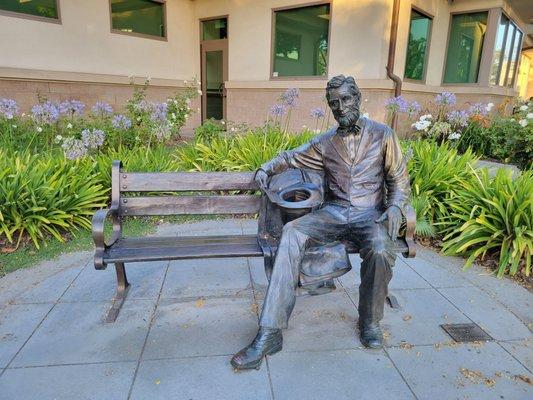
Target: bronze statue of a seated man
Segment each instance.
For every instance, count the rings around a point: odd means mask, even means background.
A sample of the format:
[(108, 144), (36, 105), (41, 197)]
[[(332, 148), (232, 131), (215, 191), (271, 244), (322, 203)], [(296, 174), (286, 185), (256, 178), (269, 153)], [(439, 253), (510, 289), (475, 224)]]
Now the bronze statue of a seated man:
[(402, 214), (410, 194), (409, 179), (397, 136), (388, 126), (360, 116), (361, 93), (353, 78), (342, 75), (332, 78), (327, 84), (326, 99), (339, 126), (318, 136), (295, 150), (284, 152), (262, 166), (256, 173), (256, 179), (261, 187), (266, 188), (269, 177), (290, 168), (302, 168), (324, 171), (325, 201), (320, 208), (284, 225), (259, 323), (259, 331), (251, 344), (236, 354), (230, 362), (237, 369), (257, 368), (265, 355), (274, 354), (282, 349), (282, 329), (287, 328), (289, 318), (294, 307), (300, 266), (306, 247), (310, 242), (329, 243), (340, 239), (352, 241), (358, 245), (362, 260), (359, 294), (359, 324), (361, 342), (369, 348), (380, 348), (383, 344), (383, 336), (379, 323), (383, 316), (384, 304), (396, 256), (393, 247), (393, 241), (398, 235), (402, 219)]

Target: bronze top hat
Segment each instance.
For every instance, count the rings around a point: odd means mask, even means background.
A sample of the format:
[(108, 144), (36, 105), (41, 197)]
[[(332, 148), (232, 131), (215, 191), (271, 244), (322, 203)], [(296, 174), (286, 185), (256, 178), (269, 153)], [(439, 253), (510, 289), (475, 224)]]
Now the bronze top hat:
[(265, 192), (271, 202), (280, 207), (283, 211), (289, 215), (302, 215), (321, 205), (324, 198), (324, 192), (320, 186), (312, 181), (300, 170), (290, 170), (282, 173), (283, 177), (278, 175), (273, 178)]

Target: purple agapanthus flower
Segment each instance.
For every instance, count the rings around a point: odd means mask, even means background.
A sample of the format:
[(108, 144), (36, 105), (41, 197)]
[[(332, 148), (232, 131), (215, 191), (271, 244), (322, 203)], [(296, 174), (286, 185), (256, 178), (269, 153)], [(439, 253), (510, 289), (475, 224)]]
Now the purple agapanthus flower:
[(59, 119), (59, 115), (60, 115), (58, 107), (55, 103), (48, 101), (44, 103), (40, 103), (33, 106), (31, 110), (33, 116), (34, 122), (41, 124), (51, 124), (55, 122)]
[(66, 158), (73, 160), (79, 159), (87, 154), (87, 148), (80, 139), (76, 139), (72, 137), (67, 137), (63, 142), (61, 146), (65, 154)]
[(125, 116), (121, 114), (118, 115), (114, 116), (111, 122), (113, 127), (116, 129), (121, 130), (126, 130), (132, 127), (132, 121)]
[(279, 117), (283, 116), (286, 112), (286, 109), (284, 105), (282, 104), (276, 104), (272, 106), (270, 110), (270, 114), (275, 117)]
[(0, 101), (0, 115), (4, 118), (9, 120), (13, 119), (15, 115), (19, 114), (19, 108), (15, 100), (7, 98), (1, 98)]
[(470, 106), (468, 112), (472, 115), (480, 116), (484, 116), (488, 115), (488, 109), (486, 104), (480, 103), (475, 103)]
[(408, 103), (405, 110), (409, 117), (415, 116), (414, 115), (419, 113), (422, 109), (421, 105), (416, 101), (411, 101), (413, 102)]
[(150, 118), (152, 121), (161, 122), (166, 122), (167, 118), (168, 109), (168, 105), (165, 101), (161, 103), (154, 103), (152, 106), (152, 110)]
[(385, 107), (389, 112), (406, 112), (407, 108), (407, 102), (403, 96), (398, 96), (396, 97), (392, 97), (386, 100)]
[(297, 104), (297, 100), (299, 97), (299, 89), (297, 88), (289, 88), (281, 95), (280, 100), (288, 107), (295, 107)]
[(85, 107), (85, 106), (81, 101), (77, 100), (68, 100), (61, 102), (58, 107), (59, 111), (60, 114), (72, 116), (79, 116), (83, 114)]
[(443, 92), (439, 94), (438, 94), (435, 99), (435, 103), (439, 106), (452, 106), (456, 104), (456, 97), (454, 93), (447, 92)]
[(95, 149), (100, 147), (103, 145), (105, 138), (105, 134), (102, 130), (96, 129), (84, 129), (81, 134), (82, 138), (82, 142), (85, 147), (89, 149)]
[(105, 102), (96, 102), (94, 106), (92, 108), (93, 113), (98, 116), (105, 117), (105, 116), (109, 116), (113, 113), (113, 109), (111, 105), (109, 103)]
[(468, 124), (469, 117), (469, 113), (465, 110), (454, 110), (447, 113), (447, 119), (450, 124), (455, 127), (466, 127)]
[(318, 107), (316, 108), (311, 109), (310, 114), (311, 117), (317, 119), (324, 118), (325, 116), (325, 112), (322, 108)]

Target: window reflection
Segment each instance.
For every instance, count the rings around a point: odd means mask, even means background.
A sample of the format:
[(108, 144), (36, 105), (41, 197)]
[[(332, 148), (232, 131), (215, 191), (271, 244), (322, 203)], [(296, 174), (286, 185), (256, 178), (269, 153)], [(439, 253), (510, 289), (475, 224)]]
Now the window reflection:
[(510, 87), (514, 86), (517, 71), (522, 39), (522, 34), (515, 24), (506, 16), (502, 12), (498, 29), (491, 68), (491, 72), (489, 82), (493, 85), (506, 86)]
[(480, 13), (457, 14), (452, 16), (451, 28), (448, 45), (444, 81), (446, 83), (473, 83), (477, 82), (480, 62), (487, 26), (487, 12), (478, 12)]
[(275, 26), (273, 76), (322, 76), (327, 74), (328, 43), (330, 8), (329, 4), (278, 11), (275, 12)]
[(422, 80), (424, 75), (425, 69), (429, 35), (430, 31), (431, 19), (415, 10), (412, 10), (411, 17), (408, 43), (405, 72), (405, 78), (416, 80)]
[(111, 0), (112, 28), (124, 32), (130, 32), (161, 37), (165, 37), (164, 5), (162, 2), (149, 0)]
[(16, 0), (0, 0), (0, 10), (2, 10), (19, 13), (54, 19), (58, 19), (58, 8), (56, 0), (34, 0), (30, 1)]

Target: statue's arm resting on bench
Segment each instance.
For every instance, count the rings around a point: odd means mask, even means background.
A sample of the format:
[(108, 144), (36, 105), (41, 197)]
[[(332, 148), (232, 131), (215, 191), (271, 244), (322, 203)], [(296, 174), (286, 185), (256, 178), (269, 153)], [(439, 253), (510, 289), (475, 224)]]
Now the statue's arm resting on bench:
[(385, 182), (387, 189), (387, 206), (397, 206), (401, 211), (406, 222), (405, 236), (405, 240), (409, 250), (403, 255), (406, 257), (415, 257), (414, 233), (416, 222), (416, 214), (409, 202), (410, 192), (410, 182), (405, 158), (403, 157), (402, 152), (397, 136), (391, 128), (385, 135), (384, 144), (384, 162)]

